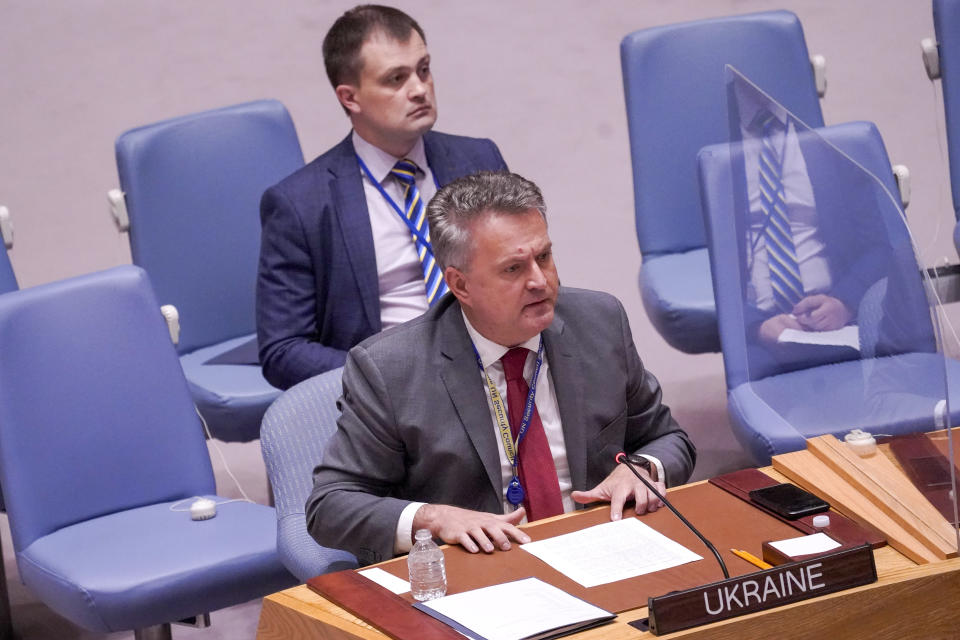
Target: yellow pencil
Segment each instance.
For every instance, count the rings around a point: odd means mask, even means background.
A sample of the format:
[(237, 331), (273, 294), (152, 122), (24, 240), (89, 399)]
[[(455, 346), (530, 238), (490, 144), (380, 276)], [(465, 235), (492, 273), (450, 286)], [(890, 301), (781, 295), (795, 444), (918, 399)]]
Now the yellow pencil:
[(745, 551), (731, 548), (730, 551), (737, 556), (745, 560), (755, 566), (761, 569), (770, 569), (774, 566)]

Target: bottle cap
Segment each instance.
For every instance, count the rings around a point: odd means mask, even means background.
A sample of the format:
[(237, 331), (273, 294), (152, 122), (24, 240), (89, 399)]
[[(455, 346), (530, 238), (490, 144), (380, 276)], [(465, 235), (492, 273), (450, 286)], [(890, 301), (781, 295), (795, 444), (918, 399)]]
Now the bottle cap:
[(854, 429), (844, 436), (844, 440), (847, 446), (851, 448), (856, 454), (862, 457), (870, 456), (876, 452), (876, 439), (869, 433), (858, 429)]
[(415, 532), (415, 540), (419, 541), (422, 540), (427, 540), (432, 538), (431, 532), (427, 529), (420, 529)]
[(813, 517), (813, 526), (818, 529), (828, 527), (830, 524), (830, 520), (829, 516), (824, 514), (820, 514)]

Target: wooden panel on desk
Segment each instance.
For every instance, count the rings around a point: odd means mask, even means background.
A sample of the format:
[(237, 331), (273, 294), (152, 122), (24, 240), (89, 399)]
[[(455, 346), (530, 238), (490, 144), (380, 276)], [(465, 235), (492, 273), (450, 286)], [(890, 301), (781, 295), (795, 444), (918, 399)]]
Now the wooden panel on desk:
[[(468, 553), (458, 546), (444, 547), (447, 569), (448, 595), (481, 587), (534, 576), (604, 609), (618, 613), (645, 605), (650, 597), (723, 579), (720, 568), (710, 551), (665, 507), (653, 513), (642, 515), (641, 521), (702, 556), (703, 560), (642, 576), (590, 588), (583, 587), (516, 545), (508, 552), (497, 551), (490, 555)], [(760, 555), (762, 541), (795, 537), (796, 530), (717, 487), (702, 483), (672, 490), (669, 496), (672, 502), (720, 551), (732, 576), (756, 572), (756, 567), (730, 553), (730, 547), (744, 549)], [(525, 530), (533, 540), (540, 540), (609, 521), (609, 507), (605, 506), (566, 517), (559, 517), (528, 525)], [(379, 565), (387, 571), (404, 579), (408, 577), (405, 557)], [(632, 510), (626, 510), (624, 517), (633, 516)]]
[[(948, 522), (953, 521), (955, 517), (951, 486), (950, 443), (945, 430), (932, 433), (913, 434), (897, 436), (884, 440), (912, 483), (940, 513)], [(960, 480), (960, 470), (954, 465), (954, 474)]]
[(775, 485), (780, 483), (759, 469), (744, 469), (712, 478), (708, 481), (742, 500), (746, 501), (755, 507), (788, 524), (805, 534), (824, 532), (836, 541), (846, 546), (851, 547), (866, 543), (877, 549), (887, 544), (885, 536), (873, 527), (855, 522), (835, 510), (830, 513), (830, 524), (824, 528), (813, 527), (813, 521), (817, 514), (813, 514), (793, 519), (788, 519), (751, 501), (749, 493), (753, 490)]
[(828, 434), (808, 440), (806, 448), (894, 520), (941, 559), (957, 557), (956, 532), (940, 513), (917, 489), (910, 481), (886, 456), (879, 453), (864, 457), (858, 455), (832, 435)]
[(938, 556), (931, 551), (901, 526), (855, 489), (829, 467), (808, 451), (803, 450), (774, 456), (772, 459), (773, 467), (796, 484), (819, 495), (831, 503), (832, 507), (853, 519), (874, 526), (885, 534), (890, 545), (918, 564), (939, 561)]

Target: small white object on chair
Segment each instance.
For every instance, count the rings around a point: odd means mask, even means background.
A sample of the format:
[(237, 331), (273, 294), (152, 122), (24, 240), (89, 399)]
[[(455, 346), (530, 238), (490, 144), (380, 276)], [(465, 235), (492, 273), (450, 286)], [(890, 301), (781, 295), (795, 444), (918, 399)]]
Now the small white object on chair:
[(217, 506), (215, 501), (207, 498), (199, 498), (191, 504), (190, 509), (191, 519), (197, 521), (211, 519), (216, 515)]

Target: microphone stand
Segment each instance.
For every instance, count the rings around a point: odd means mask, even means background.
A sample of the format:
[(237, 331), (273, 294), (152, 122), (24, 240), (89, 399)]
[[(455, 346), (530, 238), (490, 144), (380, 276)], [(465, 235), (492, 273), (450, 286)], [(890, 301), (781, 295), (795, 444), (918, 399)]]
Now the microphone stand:
[(615, 457), (616, 462), (624, 465), (658, 498), (703, 542), (713, 554), (720, 566), (725, 578), (730, 578), (727, 568), (718, 551), (670, 502), (638, 471), (625, 453), (619, 452)]

